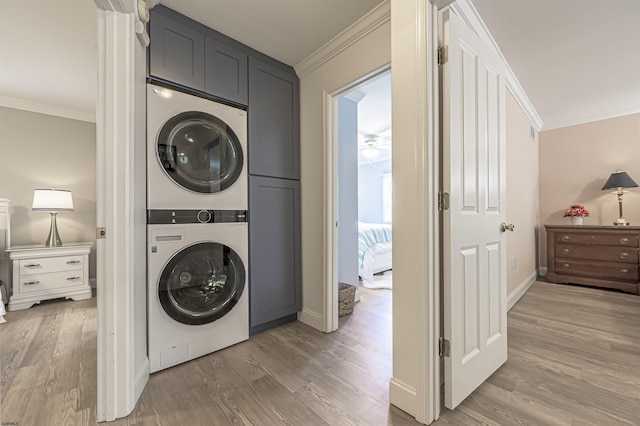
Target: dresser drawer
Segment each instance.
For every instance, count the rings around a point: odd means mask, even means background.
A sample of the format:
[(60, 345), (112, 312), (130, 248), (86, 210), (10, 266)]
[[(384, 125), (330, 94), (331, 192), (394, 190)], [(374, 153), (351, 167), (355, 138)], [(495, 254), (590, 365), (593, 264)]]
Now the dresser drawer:
[(632, 247), (639, 247), (639, 240), (637, 234), (630, 233), (626, 234), (620, 233), (611, 234), (603, 233), (583, 233), (559, 232), (555, 234), (555, 242), (558, 243), (574, 244), (593, 245), (621, 246)]
[(83, 275), (82, 271), (67, 271), (63, 272), (59, 272), (46, 274), (36, 274), (20, 278), (20, 294), (24, 294), (32, 292), (39, 292), (77, 286), (82, 286), (84, 283)]
[(639, 249), (632, 247), (608, 246), (588, 245), (566, 244), (556, 244), (556, 257), (562, 259), (575, 259), (592, 260), (608, 262), (617, 262), (637, 264), (639, 260)]
[(19, 272), (20, 276), (25, 276), (37, 274), (56, 272), (75, 270), (79, 270), (83, 269), (83, 256), (64, 256), (60, 257), (38, 258), (19, 260)]
[(582, 260), (561, 259), (559, 258), (556, 263), (556, 271), (558, 275), (564, 275), (579, 276), (593, 278), (600, 278), (615, 281), (638, 283), (638, 264), (631, 264), (607, 262), (586, 261)]

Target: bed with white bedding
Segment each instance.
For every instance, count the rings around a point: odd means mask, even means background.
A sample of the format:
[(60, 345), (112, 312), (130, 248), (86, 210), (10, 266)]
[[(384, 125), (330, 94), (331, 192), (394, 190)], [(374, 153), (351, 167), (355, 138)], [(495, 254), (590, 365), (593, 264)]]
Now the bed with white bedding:
[(358, 264), (359, 274), (363, 281), (372, 282), (374, 274), (392, 269), (392, 229), (390, 224), (377, 224), (358, 222)]

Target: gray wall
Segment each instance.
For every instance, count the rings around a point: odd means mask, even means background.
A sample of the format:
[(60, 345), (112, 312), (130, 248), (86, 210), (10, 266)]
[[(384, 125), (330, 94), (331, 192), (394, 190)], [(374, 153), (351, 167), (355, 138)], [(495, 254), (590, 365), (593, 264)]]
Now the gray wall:
[(358, 259), (357, 232), (358, 210), (358, 177), (357, 164), (358, 160), (357, 133), (357, 126), (358, 110), (356, 102), (343, 97), (338, 100), (338, 206), (339, 218), (338, 267), (338, 281), (356, 286), (358, 283)]
[[(0, 107), (0, 198), (11, 199), (11, 246), (43, 244), (49, 234), (50, 216), (47, 212), (31, 212), (34, 189), (51, 187), (72, 190), (74, 211), (57, 214), (58, 228), (63, 244), (95, 241), (96, 213), (96, 132), (95, 123), (81, 121), (4, 107)], [(90, 254), (90, 277), (95, 278), (95, 247)]]
[(358, 166), (358, 217), (360, 221), (370, 223), (382, 223), (382, 174), (391, 172), (391, 160), (385, 160), (366, 164)]

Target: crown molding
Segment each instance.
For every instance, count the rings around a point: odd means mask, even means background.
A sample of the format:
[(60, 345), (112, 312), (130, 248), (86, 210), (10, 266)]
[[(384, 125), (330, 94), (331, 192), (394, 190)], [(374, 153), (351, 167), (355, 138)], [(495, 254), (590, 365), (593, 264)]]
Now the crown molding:
[(592, 114), (579, 117), (569, 120), (562, 121), (546, 124), (543, 126), (542, 131), (552, 130), (560, 128), (583, 124), (591, 122), (599, 121), (633, 114), (640, 113), (640, 104), (627, 107), (616, 108), (600, 112), (596, 114)]
[(391, 15), (390, 1), (387, 0), (377, 6), (353, 24), (317, 50), (309, 56), (298, 63), (294, 68), (299, 78), (303, 77), (315, 70), (384, 24), (390, 21)]
[(0, 96), (0, 106), (21, 110), (50, 115), (71, 119), (95, 123), (96, 121), (95, 113), (71, 109), (53, 105), (44, 104), (8, 97)]
[(482, 41), (488, 45), (501, 57), (505, 64), (506, 68), (506, 76), (505, 74), (506, 85), (514, 96), (537, 131), (541, 130), (544, 124), (525, 92), (501, 51), (475, 8), (469, 0), (458, 0), (450, 6), (467, 24), (479, 36)]

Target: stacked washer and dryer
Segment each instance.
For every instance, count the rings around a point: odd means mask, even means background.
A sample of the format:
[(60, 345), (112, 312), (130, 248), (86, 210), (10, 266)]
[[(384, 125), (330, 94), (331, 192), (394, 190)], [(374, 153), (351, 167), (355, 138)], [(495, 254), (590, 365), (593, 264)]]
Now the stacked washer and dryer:
[(247, 339), (249, 335), (248, 279), (248, 192), (246, 159), (247, 137), (247, 120), (246, 111), (148, 83), (147, 88), (147, 206), (148, 312), (148, 348), (151, 373), (216, 351)]

